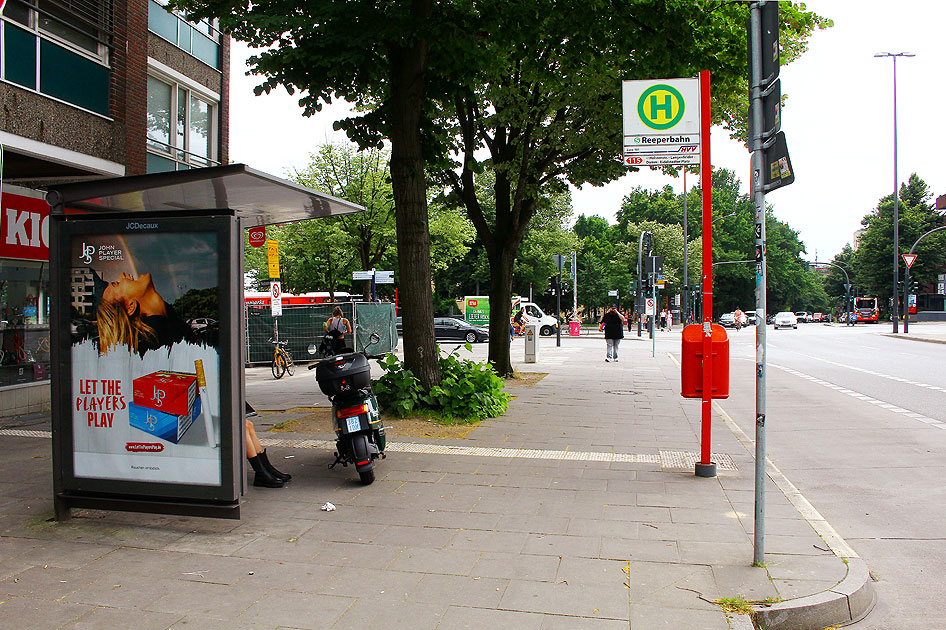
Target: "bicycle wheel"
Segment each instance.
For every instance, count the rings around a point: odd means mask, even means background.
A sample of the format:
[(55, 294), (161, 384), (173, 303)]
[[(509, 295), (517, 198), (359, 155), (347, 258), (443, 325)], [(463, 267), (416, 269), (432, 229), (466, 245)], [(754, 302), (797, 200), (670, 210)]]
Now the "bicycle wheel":
[(291, 377), (294, 373), (294, 362), (291, 356), (288, 351), (284, 351), (283, 354), (285, 361), (286, 370)]
[(286, 363), (284, 358), (281, 354), (277, 353), (274, 356), (272, 363), (272, 371), (274, 378), (279, 379), (282, 377), (286, 370)]

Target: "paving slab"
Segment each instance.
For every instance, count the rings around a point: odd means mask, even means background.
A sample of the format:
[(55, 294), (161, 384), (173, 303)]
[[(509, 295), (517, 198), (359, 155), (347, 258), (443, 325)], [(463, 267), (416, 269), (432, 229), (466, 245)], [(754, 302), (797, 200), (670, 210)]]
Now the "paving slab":
[[(483, 422), (462, 440), (396, 438), (372, 486), (360, 486), (349, 469), (327, 470), (331, 448), (303, 445), (331, 437), (269, 432), (275, 423), (309, 413), (306, 407), (327, 404), (307, 372), (275, 383), (266, 369), (247, 369), (248, 397), (261, 412), (254, 420), (274, 462), (295, 476), (283, 489), (247, 488), (240, 522), (80, 510), (70, 522), (52, 522), (49, 438), (25, 437), (0, 430), (0, 445), (14, 456), (0, 464), (0, 614), (24, 628), (104, 627), (171, 628), (411, 628), (480, 628), (503, 623), (525, 629), (743, 629), (749, 618), (728, 616), (714, 600), (731, 597), (776, 602), (754, 616), (762, 623), (789, 623), (798, 609), (806, 620), (825, 621), (823, 612), (870, 605), (863, 562), (834, 554), (776, 483), (767, 484), (767, 565), (751, 567), (754, 486), (753, 455), (717, 410), (712, 450), (719, 455), (720, 475), (709, 479), (694, 477), (691, 466), (700, 450), (700, 403), (679, 398), (679, 366), (667, 354), (651, 357), (650, 343), (626, 343), (619, 364), (601, 362), (604, 341), (564, 340), (560, 349), (544, 338), (538, 364), (515, 364), (519, 370), (549, 373), (533, 387), (517, 387), (507, 415)], [(326, 500), (338, 505), (333, 513), (318, 510)]]

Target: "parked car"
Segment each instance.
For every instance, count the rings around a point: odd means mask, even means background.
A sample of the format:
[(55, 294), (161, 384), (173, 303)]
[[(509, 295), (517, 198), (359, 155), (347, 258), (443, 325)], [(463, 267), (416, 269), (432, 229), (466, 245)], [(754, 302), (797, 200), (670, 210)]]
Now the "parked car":
[(217, 320), (211, 318), (201, 317), (189, 319), (188, 323), (194, 331), (200, 331), (209, 327), (212, 328), (219, 326)]
[[(472, 325), (462, 320), (448, 317), (438, 317), (434, 319), (434, 330), (436, 339), (443, 339), (462, 340), (470, 343), (483, 342), (488, 341), (489, 335), (488, 329), (483, 327)], [(399, 338), (402, 335), (402, 317), (396, 317), (396, 327)]]
[(813, 321), (813, 317), (811, 313), (803, 311), (799, 311), (794, 313), (798, 322), (805, 323), (809, 323)]
[(791, 312), (780, 312), (776, 314), (774, 321), (774, 329), (777, 330), (780, 328), (786, 328), (790, 327), (796, 330), (798, 321), (796, 314)]
[(815, 322), (819, 322), (828, 321), (828, 320), (827, 316), (823, 313), (819, 312), (815, 312), (812, 317), (812, 321)]
[(757, 311), (746, 311), (745, 313), (746, 319), (747, 317), (746, 325), (755, 325), (757, 322)]
[(735, 328), (735, 316), (734, 312), (730, 312), (722, 314), (719, 320), (719, 324), (724, 327), (731, 328)]

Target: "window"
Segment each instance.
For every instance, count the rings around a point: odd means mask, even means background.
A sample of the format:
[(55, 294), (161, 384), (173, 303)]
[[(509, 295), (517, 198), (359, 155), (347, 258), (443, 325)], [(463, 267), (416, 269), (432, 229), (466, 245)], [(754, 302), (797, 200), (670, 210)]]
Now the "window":
[(108, 45), (112, 32), (112, 22), (111, 3), (106, 0), (8, 0), (3, 12), (4, 17), (16, 22), (41, 36), (89, 56), (103, 63), (108, 62)]
[(0, 263), (0, 386), (13, 385), (48, 379), (50, 357), (48, 279), (48, 263), (2, 259)]
[(219, 70), (221, 65), (220, 46), (220, 32), (217, 27), (217, 19), (211, 20), (203, 19), (195, 23), (187, 21), (185, 13), (180, 11), (170, 11), (164, 6), (167, 0), (149, 0), (149, 30), (212, 67)]
[(147, 137), (148, 159), (147, 172), (158, 172), (216, 165), (216, 118), (217, 104), (213, 99), (177, 82), (149, 74), (148, 81)]
[(108, 115), (109, 91), (108, 42), (111, 36), (111, 4), (103, 0), (9, 0), (5, 5), (0, 26), (2, 30), (2, 79), (103, 115)]

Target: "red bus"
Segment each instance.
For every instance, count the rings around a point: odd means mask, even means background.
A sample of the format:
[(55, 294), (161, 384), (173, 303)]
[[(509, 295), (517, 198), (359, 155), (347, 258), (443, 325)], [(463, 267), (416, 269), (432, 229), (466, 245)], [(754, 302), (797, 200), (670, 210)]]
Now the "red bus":
[(857, 322), (878, 323), (879, 319), (878, 298), (858, 297), (855, 299), (854, 308), (857, 315)]
[[(300, 295), (282, 294), (282, 306), (295, 306), (319, 304), (332, 302), (331, 301), (329, 292), (308, 292)], [(270, 307), (271, 297), (270, 292), (244, 291), (246, 305), (256, 307)], [(354, 299), (360, 299), (361, 295), (352, 295), (346, 292), (334, 292), (335, 302), (348, 302)]]

